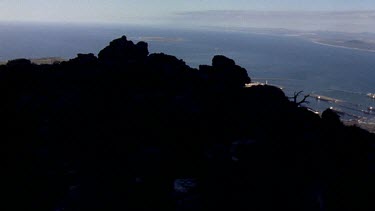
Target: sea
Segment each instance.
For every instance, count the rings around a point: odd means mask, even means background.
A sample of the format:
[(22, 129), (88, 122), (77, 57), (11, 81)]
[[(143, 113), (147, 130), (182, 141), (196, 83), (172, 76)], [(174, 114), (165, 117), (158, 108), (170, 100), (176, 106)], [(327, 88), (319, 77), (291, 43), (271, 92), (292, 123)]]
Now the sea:
[(97, 55), (111, 40), (125, 35), (130, 40), (137, 42), (142, 40), (148, 42), (150, 53), (164, 53), (173, 55), (185, 61), (189, 66), (197, 68), (202, 64), (210, 64), (214, 55), (224, 55), (234, 60), (239, 65), (246, 68), (253, 82), (265, 83), (277, 86), (283, 89), (287, 96), (293, 97), (295, 93), (303, 91), (299, 96), (310, 95), (305, 106), (320, 113), (329, 107), (336, 110), (344, 120), (353, 120), (375, 124), (375, 99), (368, 97), (369, 93), (375, 93), (375, 52), (371, 52), (321, 45), (299, 37), (291, 37), (279, 35), (269, 35), (253, 33), (250, 31), (216, 30), (202, 27), (189, 29), (168, 27), (125, 25), (64, 24), (26, 23), (0, 23), (0, 62), (18, 58), (34, 58), (57, 57), (65, 59), (73, 58), (79, 53), (93, 53)]

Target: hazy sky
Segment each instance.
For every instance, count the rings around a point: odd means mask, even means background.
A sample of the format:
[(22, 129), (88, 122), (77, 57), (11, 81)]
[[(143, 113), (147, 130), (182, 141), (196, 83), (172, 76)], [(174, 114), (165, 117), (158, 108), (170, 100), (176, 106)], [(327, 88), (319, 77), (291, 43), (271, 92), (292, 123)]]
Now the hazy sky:
[(7, 21), (49, 21), (72, 22), (118, 22), (136, 19), (143, 19), (151, 17), (160, 18), (171, 15), (176, 12), (187, 11), (218, 10), (316, 10), (366, 10), (375, 9), (375, 0), (271, 0), (104, 0), (8, 0), (0, 0), (0, 20)]
[[(250, 11), (293, 11), (294, 16), (283, 13), (290, 18), (283, 21), (288, 22), (304, 18), (311, 18), (311, 13), (309, 17), (305, 17), (302, 13), (295, 13), (302, 11), (346, 11), (350, 13), (354, 11), (371, 10), (375, 11), (375, 0), (271, 0), (104, 0), (8, 0), (0, 0), (0, 21), (21, 21), (66, 22), (111, 22), (118, 23), (173, 24), (177, 25), (181, 22), (187, 23), (189, 18), (194, 17), (196, 22), (200, 22), (197, 17), (202, 18), (202, 24), (209, 24), (215, 21), (212, 17), (211, 11), (229, 11), (233, 10)], [(279, 16), (273, 20), (269, 20), (260, 26), (280, 24)], [(247, 18), (255, 17), (252, 15), (244, 15), (240, 12), (234, 15), (242, 15), (242, 20), (246, 21)], [(359, 21), (360, 25), (365, 22), (368, 24), (368, 19)], [(208, 19), (203, 15), (201, 15), (208, 11)], [(264, 15), (256, 18), (257, 20), (263, 19)], [(351, 22), (351, 17), (344, 20)], [(201, 12), (200, 16), (196, 16), (197, 12)], [(358, 24), (358, 20), (354, 20), (354, 24)], [(315, 18), (316, 22), (323, 19)], [(248, 26), (252, 26), (251, 19)], [(224, 13), (218, 12), (216, 16)], [(267, 14), (272, 17), (272, 12)], [(336, 20), (330, 20), (332, 23)]]

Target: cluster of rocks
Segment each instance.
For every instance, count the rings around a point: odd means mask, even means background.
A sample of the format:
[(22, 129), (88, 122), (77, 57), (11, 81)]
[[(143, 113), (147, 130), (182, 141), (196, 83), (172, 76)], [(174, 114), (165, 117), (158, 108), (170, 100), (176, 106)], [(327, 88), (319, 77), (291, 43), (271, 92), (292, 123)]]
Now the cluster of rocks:
[(96, 56), (92, 54), (78, 54), (77, 58), (48, 65), (37, 65), (25, 59), (14, 60), (0, 66), (0, 94), (2, 102), (0, 106), (0, 135), (7, 158), (5, 191), (10, 203), (6, 210), (237, 210), (245, 209), (252, 210), (375, 210), (369, 193), (375, 189), (374, 172), (374, 135), (357, 127), (343, 125), (334, 111), (328, 110), (320, 117), (287, 97), (279, 88), (265, 85), (253, 86), (246, 89), (245, 84), (251, 82), (246, 70), (227, 57), (220, 55), (214, 57), (211, 65), (202, 65), (197, 69), (189, 67), (183, 60), (161, 53), (149, 55), (147, 43), (141, 42), (135, 44), (124, 36), (113, 41)]

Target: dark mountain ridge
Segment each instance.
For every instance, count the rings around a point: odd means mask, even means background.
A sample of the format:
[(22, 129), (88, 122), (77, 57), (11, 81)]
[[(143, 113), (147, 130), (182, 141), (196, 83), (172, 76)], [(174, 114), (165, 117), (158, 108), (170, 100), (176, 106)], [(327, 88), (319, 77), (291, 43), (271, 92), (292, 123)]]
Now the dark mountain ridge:
[[(251, 82), (246, 70), (225, 56), (214, 56), (211, 65), (202, 65), (196, 70), (173, 56), (162, 54), (149, 54), (147, 42), (140, 42), (135, 44), (124, 36), (113, 41), (96, 56), (92, 54), (80, 54), (74, 59), (49, 65), (37, 65), (25, 59), (12, 60), (0, 67), (0, 91), (2, 102), (0, 106), (2, 142), (7, 161), (5, 194), (20, 204), (10, 203), (8, 210), (32, 209), (36, 210), (216, 210), (220, 208), (228, 210), (374, 210), (371, 195), (375, 189), (374, 172), (374, 135), (357, 127), (344, 126), (335, 112), (328, 109), (320, 117), (286, 96), (279, 88), (265, 85), (245, 88), (245, 84)], [(180, 179), (191, 179), (195, 185), (182, 192), (177, 189)]]

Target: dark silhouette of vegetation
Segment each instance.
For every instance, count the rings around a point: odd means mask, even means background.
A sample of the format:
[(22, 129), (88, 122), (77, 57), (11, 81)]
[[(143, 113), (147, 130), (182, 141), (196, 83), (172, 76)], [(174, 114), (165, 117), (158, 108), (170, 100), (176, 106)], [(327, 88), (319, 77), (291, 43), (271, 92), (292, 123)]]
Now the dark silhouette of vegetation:
[(302, 91), (298, 91), (300, 92), (294, 92), (294, 93), (293, 97), (290, 97), (297, 106), (299, 106), (303, 104), (308, 104), (309, 102), (310, 101), (306, 101), (308, 100), (306, 99), (310, 97), (309, 93), (308, 95), (304, 95), (303, 97), (304, 98), (298, 101), (298, 97), (304, 92)]
[(203, 65), (196, 69), (190, 67), (176, 57), (163, 54), (149, 54), (146, 42), (134, 44), (124, 36), (113, 41), (96, 56), (92, 54), (79, 54), (75, 59), (50, 65), (36, 65), (25, 59), (11, 61), (0, 67), (0, 115), (2, 148), (6, 157), (3, 192), (6, 199), (3, 210), (65, 210), (290, 210), (375, 210), (373, 194), (375, 189), (374, 135), (360, 128), (344, 126), (335, 112), (329, 109), (320, 117), (302, 106), (307, 97), (298, 103), (298, 94), (291, 102), (279, 88), (267, 85), (244, 88), (245, 83), (251, 82), (245, 69), (224, 56), (214, 56), (211, 65)]

